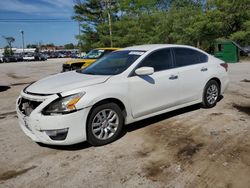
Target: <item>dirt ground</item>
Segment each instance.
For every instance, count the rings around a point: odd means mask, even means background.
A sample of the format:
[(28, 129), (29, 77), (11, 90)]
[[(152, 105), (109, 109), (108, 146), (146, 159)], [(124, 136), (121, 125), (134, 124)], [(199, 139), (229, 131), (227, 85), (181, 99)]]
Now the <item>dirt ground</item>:
[(18, 187), (22, 188), (32, 187), (115, 187), (196, 187), (224, 187), (228, 188), (237, 187), (250, 187), (250, 62), (239, 63), (229, 65), (231, 83), (222, 100), (212, 109), (202, 109), (197, 105), (165, 114), (126, 126), (122, 137), (114, 143), (100, 147), (92, 147), (85, 143), (64, 147), (40, 146), (26, 137), (17, 124), (17, 118), (15, 112), (15, 101), (21, 90), (29, 83), (44, 77), (61, 71), (61, 65), (66, 59), (56, 59), (45, 62), (32, 62), (0, 64), (0, 173), (0, 187)]

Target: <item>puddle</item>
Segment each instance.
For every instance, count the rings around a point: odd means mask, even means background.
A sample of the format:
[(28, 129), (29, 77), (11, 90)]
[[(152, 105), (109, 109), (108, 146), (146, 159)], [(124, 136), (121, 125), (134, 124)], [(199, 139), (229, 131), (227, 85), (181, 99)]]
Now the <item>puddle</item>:
[(250, 106), (243, 106), (235, 104), (233, 104), (233, 107), (237, 109), (237, 110), (246, 114), (250, 116)]
[(7, 171), (1, 174), (0, 175), (0, 180), (6, 180), (10, 179), (15, 178), (20, 175), (24, 174), (29, 171), (37, 167), (38, 166), (31, 166), (31, 167), (24, 169), (20, 170), (16, 171), (18, 170), (13, 170)]
[(6, 91), (12, 87), (6, 86), (0, 86), (0, 92)]

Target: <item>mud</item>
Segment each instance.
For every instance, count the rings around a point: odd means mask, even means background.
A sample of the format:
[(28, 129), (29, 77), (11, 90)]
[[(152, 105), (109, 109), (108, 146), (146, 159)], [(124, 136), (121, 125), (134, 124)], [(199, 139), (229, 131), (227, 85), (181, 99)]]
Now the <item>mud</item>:
[(249, 116), (250, 116), (250, 106), (245, 106), (234, 104), (233, 103), (233, 107), (237, 109), (237, 110), (246, 114)]
[(240, 81), (243, 82), (250, 83), (250, 80), (248, 79), (244, 79)]
[(250, 94), (241, 93), (237, 91), (232, 91), (231, 90), (230, 95), (234, 95), (236, 97), (240, 97), (248, 99), (250, 99)]
[(224, 114), (219, 112), (217, 113), (212, 113), (209, 115), (214, 116), (220, 116)]
[(10, 111), (12, 112), (8, 112), (2, 113), (1, 112), (0, 117), (5, 117), (9, 116), (16, 115), (16, 111)]
[(4, 172), (5, 173), (0, 174), (0, 181), (2, 180), (6, 180), (14, 178), (16, 178), (16, 177), (26, 173), (31, 170), (37, 167), (38, 166), (31, 166), (31, 167), (20, 170), (16, 171), (18, 170), (12, 170)]
[(7, 76), (14, 79), (25, 79), (30, 77), (27, 76), (20, 76), (14, 73), (7, 73)]
[(34, 82), (23, 82), (19, 83), (14, 83), (10, 85), (13, 86), (25, 85), (33, 83)]
[(179, 156), (177, 157), (181, 159), (182, 158), (190, 158), (200, 150), (204, 145), (203, 143), (198, 143), (200, 144), (189, 144), (185, 146), (185, 147), (178, 151), (177, 156)]

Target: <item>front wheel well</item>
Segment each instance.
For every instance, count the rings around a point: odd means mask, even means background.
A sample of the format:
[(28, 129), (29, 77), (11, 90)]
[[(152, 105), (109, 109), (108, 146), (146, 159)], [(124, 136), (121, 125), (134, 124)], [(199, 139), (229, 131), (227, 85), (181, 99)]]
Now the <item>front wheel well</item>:
[(108, 99), (104, 99), (100, 101), (99, 101), (93, 105), (89, 113), (88, 118), (89, 116), (95, 107), (99, 106), (100, 105), (109, 103), (113, 103), (117, 104), (120, 108), (122, 112), (124, 118), (124, 120), (127, 115), (126, 109), (124, 104), (123, 103), (123, 102), (118, 99), (114, 98), (106, 98)]

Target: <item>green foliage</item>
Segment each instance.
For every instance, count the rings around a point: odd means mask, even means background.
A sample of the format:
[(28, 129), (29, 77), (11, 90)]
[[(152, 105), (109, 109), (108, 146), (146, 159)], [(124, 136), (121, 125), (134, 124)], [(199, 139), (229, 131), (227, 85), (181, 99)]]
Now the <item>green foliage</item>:
[[(77, 36), (82, 45), (82, 50), (87, 51), (96, 47), (106, 47), (110, 46), (110, 42), (108, 18), (108, 12), (111, 14), (113, 46), (122, 47), (141, 44), (160, 43), (169, 43), (186, 44), (196, 46), (212, 53), (215, 41), (220, 38), (231, 39), (243, 45), (250, 44), (250, 0), (186, 0), (122, 0), (85, 0), (79, 2), (74, 6), (75, 14), (73, 18), (81, 23), (81, 35)], [(109, 1), (112, 6), (108, 7), (104, 3)]]
[(8, 47), (10, 46), (5, 46), (3, 55), (6, 56), (10, 56), (14, 54), (11, 48)]

